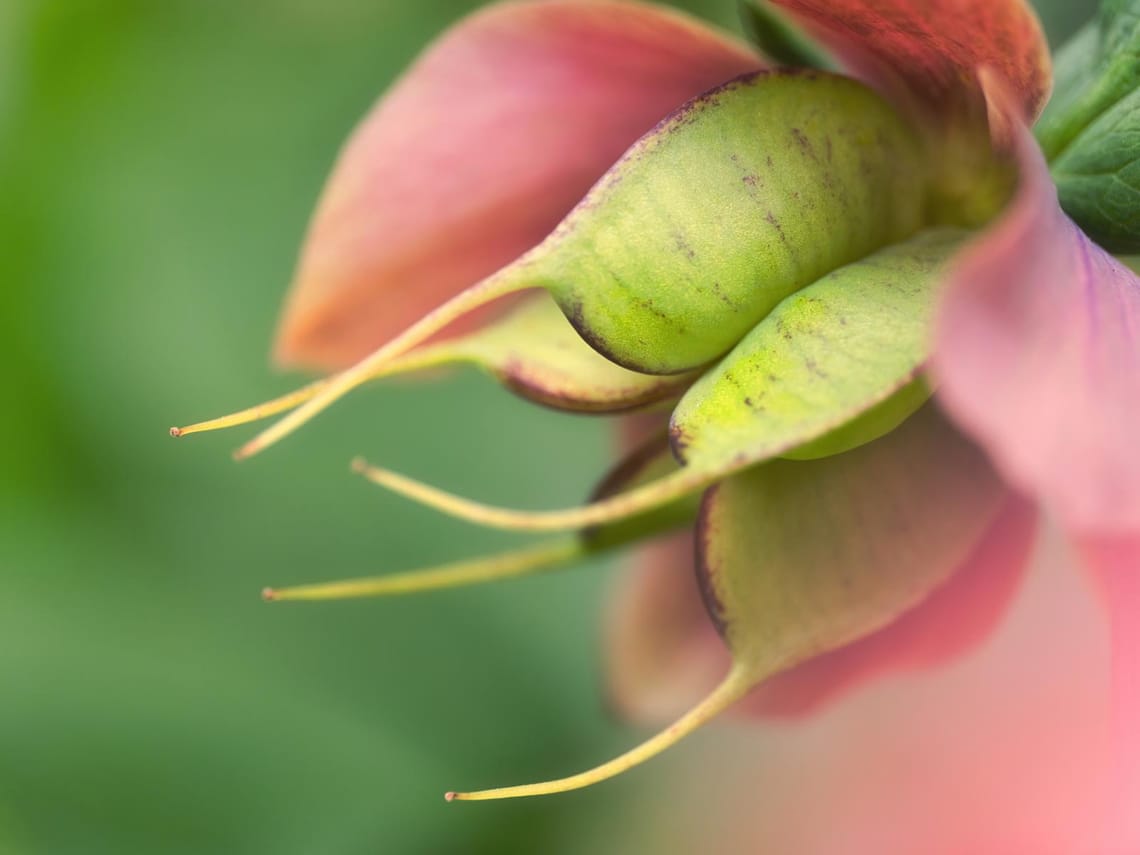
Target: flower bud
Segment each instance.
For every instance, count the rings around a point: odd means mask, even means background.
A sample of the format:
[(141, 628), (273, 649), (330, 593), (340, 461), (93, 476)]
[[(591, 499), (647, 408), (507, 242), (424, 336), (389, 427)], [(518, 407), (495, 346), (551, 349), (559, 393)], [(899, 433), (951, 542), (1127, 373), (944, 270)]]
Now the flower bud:
[(384, 365), (469, 312), (504, 295), (539, 286), (548, 290), (584, 339), (612, 361), (645, 374), (672, 374), (699, 368), (727, 352), (786, 297), (840, 267), (916, 233), (926, 213), (927, 168), (914, 133), (897, 112), (868, 88), (847, 78), (816, 72), (766, 72), (741, 78), (689, 102), (633, 146), (543, 243), (514, 263), (452, 299), (331, 382), (319, 395), (250, 443), (240, 456), (255, 453), (299, 426)]
[(784, 300), (731, 351), (692, 385), (673, 411), (670, 428), (674, 452), (684, 465), (655, 481), (576, 509), (531, 513), (495, 508), (460, 499), (384, 470), (370, 469), (371, 480), (445, 512), (485, 525), (518, 530), (566, 530), (635, 516), (701, 490), (735, 472), (778, 456), (818, 457), (850, 449), (892, 430), (924, 401), (929, 391), (919, 377), (929, 357), (929, 329), (942, 271), (964, 236), (957, 230), (937, 228), (841, 268)]

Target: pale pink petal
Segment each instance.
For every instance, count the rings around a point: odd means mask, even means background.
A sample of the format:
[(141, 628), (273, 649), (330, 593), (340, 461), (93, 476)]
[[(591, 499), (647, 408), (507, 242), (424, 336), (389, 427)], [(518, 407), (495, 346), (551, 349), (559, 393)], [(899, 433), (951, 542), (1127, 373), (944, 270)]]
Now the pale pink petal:
[(1025, 586), (1009, 618), (976, 654), (940, 669), (880, 683), (794, 726), (725, 725), (706, 730), (659, 762), (650, 823), (624, 813), (620, 821), (635, 830), (610, 842), (612, 851), (628, 851), (626, 841), (653, 832), (662, 843), (651, 850), (659, 855), (789, 853), (817, 855), (884, 855), (889, 852), (928, 855), (1135, 855), (1140, 841), (1119, 834), (1102, 845), (1097, 830), (1101, 779), (1105, 760), (1106, 648), (1101, 613), (1058, 536), (1038, 551)]
[[(879, 678), (902, 672), (933, 668), (961, 656), (985, 641), (1003, 619), (1018, 590), (1035, 531), (1036, 513), (1028, 503), (1012, 495), (965, 563), (942, 588), (887, 628), (833, 653), (818, 657), (766, 682), (735, 707), (734, 713), (762, 717), (797, 717), (807, 715)], [(635, 720), (655, 722), (676, 716), (713, 689), (729, 666), (729, 655), (701, 604), (694, 572), (691, 534), (663, 541), (643, 552), (618, 586), (607, 625), (607, 694), (616, 712)]]
[(1062, 213), (1042, 155), (1025, 127), (1013, 128), (1021, 175), (1017, 198), (1002, 219), (965, 252), (948, 278), (935, 343), (935, 371), (943, 404), (960, 425), (986, 448), (999, 470), (1014, 485), (1043, 502), (1069, 528), (1087, 534), (1140, 533), (1140, 279), (1096, 246)]
[(988, 66), (1007, 82), (1015, 96), (1023, 117), (1031, 120), (1041, 111), (1051, 87), (1051, 66), (1047, 44), (1040, 25), (1029, 3), (1024, 0), (771, 0), (776, 5), (787, 9), (859, 72), (909, 98), (914, 106), (943, 114), (983, 103), (977, 70)]
[(1084, 540), (1080, 545), (1086, 561), (1100, 585), (1109, 617), (1111, 632), (1111, 773), (1108, 780), (1103, 835), (1107, 845), (1126, 839), (1135, 844), (1135, 851), (1140, 851), (1140, 535), (1134, 537)]
[[(710, 691), (719, 682), (730, 663), (728, 650), (715, 630), (702, 603), (696, 579), (694, 534), (692, 528), (652, 542), (638, 550), (614, 586), (605, 621), (605, 691), (610, 708), (625, 719), (657, 723), (676, 716)], [(618, 423), (617, 448), (623, 456), (668, 428), (668, 413), (652, 412), (624, 416)]]
[(674, 108), (698, 93), (761, 65), (751, 50), (679, 13), (637, 3), (606, 0), (551, 0), (497, 4), (470, 16), (440, 37), (372, 110), (343, 150), (312, 223), (279, 331), (276, 354), (282, 363), (330, 369), (353, 363), (437, 304), (516, 258), (544, 238), (626, 148)]
[(730, 664), (729, 654), (703, 606), (694, 571), (694, 544), (691, 530), (660, 541), (643, 550), (619, 580), (608, 605), (605, 645), (605, 689), (609, 705), (616, 713), (630, 720), (655, 723), (674, 718), (704, 696), (721, 681)]

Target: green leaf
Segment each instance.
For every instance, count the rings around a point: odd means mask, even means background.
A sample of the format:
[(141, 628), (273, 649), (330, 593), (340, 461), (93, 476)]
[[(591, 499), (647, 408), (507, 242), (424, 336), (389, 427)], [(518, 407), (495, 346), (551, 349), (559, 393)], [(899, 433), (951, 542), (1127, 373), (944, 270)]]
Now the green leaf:
[(877, 630), (920, 602), (958, 568), (1001, 508), (1006, 491), (980, 451), (960, 436), (930, 405), (886, 437), (846, 454), (809, 462), (775, 461), (740, 473), (709, 490), (703, 503), (698, 531), (698, 572), (709, 611), (731, 650), (737, 669), (749, 675), (754, 683), (816, 655), (832, 650)]
[(1098, 19), (1082, 29), (1058, 55), (1056, 91), (1035, 133), (1049, 159), (1063, 209), (1095, 240), (1113, 253), (1140, 252), (1140, 95), (1137, 91), (1140, 75), (1140, 0), (1105, 0)]
[(740, 0), (739, 5), (740, 18), (745, 32), (752, 42), (767, 56), (782, 66), (835, 70), (839, 67), (827, 50), (813, 40), (800, 28), (790, 21), (788, 17), (763, 0)]

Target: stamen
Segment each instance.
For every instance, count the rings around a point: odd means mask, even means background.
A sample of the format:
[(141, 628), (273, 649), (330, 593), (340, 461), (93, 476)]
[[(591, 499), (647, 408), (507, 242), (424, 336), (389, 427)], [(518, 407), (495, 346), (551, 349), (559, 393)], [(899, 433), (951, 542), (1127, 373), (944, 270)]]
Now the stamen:
[(172, 436), (179, 437), (201, 432), (213, 431), (241, 425), (262, 419), (290, 409), (310, 399), (328, 384), (328, 379), (321, 379), (277, 398), (234, 413), (182, 427), (173, 427), (169, 430)]
[(484, 583), (558, 568), (584, 556), (589, 550), (581, 541), (574, 539), (543, 543), (533, 547), (477, 559), (456, 562), (438, 567), (376, 577), (277, 589), (267, 588), (261, 593), (266, 601), (314, 601), (408, 594)]
[(571, 531), (614, 522), (643, 513), (681, 498), (708, 485), (714, 478), (705, 472), (683, 469), (637, 488), (586, 505), (562, 510), (529, 512), (492, 506), (454, 495), (388, 470), (372, 466), (362, 459), (352, 460), (352, 470), (376, 484), (414, 501), (456, 518), (487, 527), (519, 531)]
[(699, 704), (666, 729), (637, 747), (608, 762), (583, 773), (542, 783), (472, 792), (450, 792), (445, 795), (446, 801), (479, 801), (544, 795), (584, 788), (616, 776), (652, 758), (708, 722), (744, 696), (756, 683), (748, 670), (735, 666), (722, 683)]
[(309, 400), (233, 453), (236, 460), (241, 460), (253, 456), (288, 435), (350, 391), (373, 377), (392, 361), (469, 312), (499, 297), (525, 289), (527, 285), (507, 276), (497, 275), (473, 286), (431, 312), (400, 334), (349, 369), (330, 378), (327, 385)]
[[(175, 437), (238, 426), (283, 412), (311, 400), (331, 383), (333, 378), (323, 378), (280, 397), (228, 415), (182, 427), (172, 427), (169, 432)], [(453, 342), (447, 342), (410, 353), (381, 366), (360, 383), (465, 361), (473, 358)]]

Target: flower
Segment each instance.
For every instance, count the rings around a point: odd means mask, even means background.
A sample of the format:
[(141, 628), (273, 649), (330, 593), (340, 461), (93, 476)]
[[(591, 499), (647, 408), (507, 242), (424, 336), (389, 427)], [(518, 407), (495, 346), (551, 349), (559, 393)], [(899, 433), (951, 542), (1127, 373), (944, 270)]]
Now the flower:
[[(566, 409), (616, 413), (674, 401), (668, 444), (660, 417), (647, 416), (651, 433), (580, 509), (531, 514), (481, 506), (360, 462), (356, 468), (375, 482), (461, 517), (506, 529), (578, 531), (567, 540), (409, 578), (269, 593), (274, 598), (393, 592), (514, 575), (671, 530), (697, 516), (698, 575), (711, 623), (701, 624), (666, 568), (678, 551), (637, 575), (618, 625), (614, 692), (620, 705), (660, 714), (697, 688), (711, 693), (661, 735), (596, 770), (550, 783), (459, 796), (485, 799), (570, 789), (608, 777), (646, 759), (730, 706), (759, 715), (802, 715), (880, 672), (931, 665), (958, 655), (990, 632), (1017, 592), (1040, 508), (1064, 528), (1103, 589), (1114, 634), (1115, 803), (1106, 826), (1115, 841), (1140, 838), (1130, 806), (1140, 795), (1140, 669), (1135, 572), (1140, 561), (1140, 457), (1131, 446), (1140, 422), (1140, 281), (1063, 214), (1050, 168), (1030, 130), (1048, 96), (1051, 64), (1037, 20), (1022, 0), (773, 0), (772, 4), (830, 49), (862, 84), (832, 73), (769, 71), (750, 48), (672, 11), (612, 0), (551, 0), (494, 5), (460, 23), (433, 45), (364, 122), (345, 150), (314, 219), (279, 334), (277, 353), (283, 363), (344, 371), (284, 399), (178, 433), (241, 422), (301, 405), (238, 452), (245, 457), (268, 446), (366, 379), (458, 361), (477, 362), (523, 395)], [(1043, 127), (1071, 165), (1074, 138), (1114, 104), (1089, 68)], [(1116, 2), (1101, 22), (1115, 39), (1127, 17)], [(1061, 186), (1075, 217), (1091, 191)], [(788, 22), (759, 2), (750, 8), (763, 21)]]

